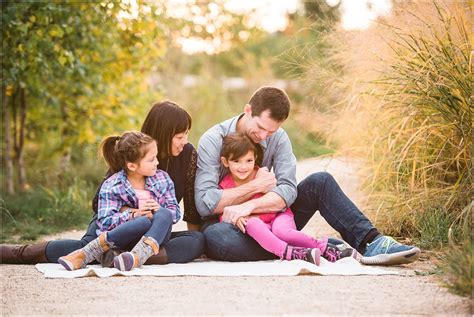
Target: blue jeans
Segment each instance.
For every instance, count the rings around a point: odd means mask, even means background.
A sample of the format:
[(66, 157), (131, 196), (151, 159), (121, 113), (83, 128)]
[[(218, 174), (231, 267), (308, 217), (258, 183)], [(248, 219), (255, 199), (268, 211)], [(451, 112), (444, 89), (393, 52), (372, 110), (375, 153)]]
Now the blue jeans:
[(155, 212), (151, 220), (144, 216), (128, 221), (107, 232), (107, 240), (114, 247), (121, 250), (127, 250), (133, 248), (141, 238), (143, 236), (154, 238), (158, 244), (160, 246), (167, 242), (170, 237), (172, 226), (172, 216), (171, 211), (165, 208), (162, 208)]
[[(301, 230), (318, 210), (327, 223), (341, 234), (342, 238), (357, 250), (368, 232), (375, 228), (372, 224), (343, 192), (333, 177), (327, 172), (313, 173), (298, 184), (296, 201), (290, 206), (294, 214), (297, 229)], [(206, 241), (206, 253), (210, 258), (227, 261), (252, 261), (274, 259), (274, 255), (264, 250), (249, 236), (241, 232), (236, 226), (226, 223), (213, 223), (209, 221), (202, 226)]]
[[(192, 261), (200, 256), (204, 251), (205, 246), (204, 235), (200, 232), (182, 231), (180, 232), (171, 232), (169, 241), (159, 247), (166, 249), (168, 263), (186, 263)], [(51, 241), (47, 244), (45, 252), (47, 260), (51, 263), (57, 263), (59, 257), (66, 255), (85, 246), (91, 241), (97, 238), (96, 231), (98, 227), (96, 223), (97, 217), (95, 213), (88, 227), (86, 234), (79, 240), (66, 239)], [(134, 245), (132, 241), (126, 250), (131, 250)], [(141, 236), (137, 238), (135, 244), (141, 237)]]

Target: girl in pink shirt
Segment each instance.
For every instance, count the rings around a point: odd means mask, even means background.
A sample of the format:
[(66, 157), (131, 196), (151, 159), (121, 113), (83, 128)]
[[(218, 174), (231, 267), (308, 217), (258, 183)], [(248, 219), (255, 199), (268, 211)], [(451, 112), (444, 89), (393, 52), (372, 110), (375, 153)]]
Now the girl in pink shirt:
[[(236, 224), (242, 232), (246, 233), (253, 238), (266, 250), (285, 260), (301, 259), (319, 265), (321, 256), (333, 263), (341, 258), (351, 256), (357, 258), (357, 252), (353, 249), (338, 246), (328, 243), (328, 238), (316, 239), (297, 230), (292, 211), (288, 208), (282, 212), (270, 213), (261, 213), (239, 218)], [(255, 144), (244, 134), (236, 133), (228, 135), (224, 139), (221, 154), (221, 161), (224, 166), (229, 169), (229, 173), (218, 184), (223, 189), (233, 188), (244, 184), (254, 179), (258, 169), (256, 162), (262, 155), (259, 145)], [(258, 198), (264, 194), (258, 194), (250, 199)]]

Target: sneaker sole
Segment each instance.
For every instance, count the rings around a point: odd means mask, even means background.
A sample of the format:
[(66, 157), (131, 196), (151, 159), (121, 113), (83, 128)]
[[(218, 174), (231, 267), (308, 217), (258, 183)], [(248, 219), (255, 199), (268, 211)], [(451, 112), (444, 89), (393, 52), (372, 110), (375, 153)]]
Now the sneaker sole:
[(133, 270), (133, 257), (127, 257), (124, 255), (120, 255), (115, 257), (114, 256), (113, 265), (113, 266), (121, 271), (130, 271), (132, 268)]
[(361, 257), (360, 262), (367, 265), (393, 265), (406, 264), (411, 263), (417, 260), (421, 252), (419, 248), (415, 247), (409, 250), (391, 254), (380, 254), (375, 256), (369, 257)]
[(69, 261), (65, 259), (61, 258), (59, 258), (58, 261), (58, 263), (62, 265), (65, 269), (69, 271), (73, 271), (74, 269), (74, 268), (73, 264)]

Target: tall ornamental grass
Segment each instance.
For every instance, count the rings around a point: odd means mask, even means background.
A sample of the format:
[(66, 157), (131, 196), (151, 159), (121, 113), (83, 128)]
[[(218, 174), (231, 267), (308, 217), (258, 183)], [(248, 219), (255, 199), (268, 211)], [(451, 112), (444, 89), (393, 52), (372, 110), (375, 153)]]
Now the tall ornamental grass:
[(468, 295), (472, 287), (472, 197), (473, 172), (472, 167), (472, 122), (473, 104), (472, 95), (473, 73), (470, 64), (472, 36), (469, 24), (472, 8), (464, 3), (445, 3), (433, 2), (399, 7), (392, 20), (384, 21), (378, 27), (378, 31), (386, 45), (382, 55), (372, 57), (382, 66), (382, 72), (364, 84), (364, 92), (350, 99), (366, 103), (356, 109), (359, 117), (367, 120), (355, 137), (360, 138), (364, 147), (369, 167), (366, 185), (370, 192), (369, 199), (375, 212), (373, 217), (384, 232), (399, 237), (410, 238), (423, 248), (441, 249), (444, 256), (440, 265), (444, 272), (443, 281), (456, 293)]
[(462, 11), (452, 11), (433, 2), (436, 19), (426, 20), (422, 17), (411, 13), (419, 22), (419, 28), (406, 30), (392, 26), (390, 30), (393, 36), (389, 44), (395, 57), (386, 74), (373, 83), (375, 94), (379, 99), (374, 122), (383, 133), (378, 132), (370, 145), (370, 155), (373, 166), (370, 183), (376, 190), (372, 197), (378, 202), (380, 219), (387, 231), (399, 236), (418, 236), (423, 247), (435, 247), (451, 240), (457, 243), (470, 234), (470, 225), (473, 174), (471, 157), (472, 139), (472, 89), (473, 75), (469, 68), (471, 46), (469, 40), (468, 24)]
[[(472, 6), (467, 2), (441, 2), (395, 3), (391, 16), (382, 19), (367, 31), (335, 31), (326, 38), (333, 41), (331, 59), (343, 65), (341, 71), (334, 74), (329, 95), (337, 90), (341, 102), (330, 107), (336, 113), (330, 135), (340, 146), (339, 152), (349, 155), (365, 157), (366, 167), (364, 171), (368, 206), (362, 206), (379, 229), (409, 243), (415, 243), (422, 248), (440, 250), (443, 255), (440, 266), (445, 274), (442, 280), (455, 292), (468, 296), (472, 287), (472, 213), (473, 209), (472, 128), (473, 99), (472, 94), (473, 77), (471, 56), (473, 39), (471, 29)], [(310, 68), (306, 73), (307, 80), (319, 86), (324, 79), (324, 63)], [(324, 88), (320, 100), (327, 98)]]

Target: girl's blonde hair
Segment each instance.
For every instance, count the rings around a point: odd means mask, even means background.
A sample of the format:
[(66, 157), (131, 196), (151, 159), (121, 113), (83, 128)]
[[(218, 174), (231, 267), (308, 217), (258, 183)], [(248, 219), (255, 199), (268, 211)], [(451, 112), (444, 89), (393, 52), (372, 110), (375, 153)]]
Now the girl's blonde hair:
[(104, 139), (101, 144), (101, 152), (107, 164), (113, 173), (120, 171), (122, 169), (127, 170), (126, 162), (136, 163), (146, 155), (145, 147), (155, 141), (155, 140), (149, 136), (141, 132), (135, 131), (128, 131), (119, 136), (109, 136)]

